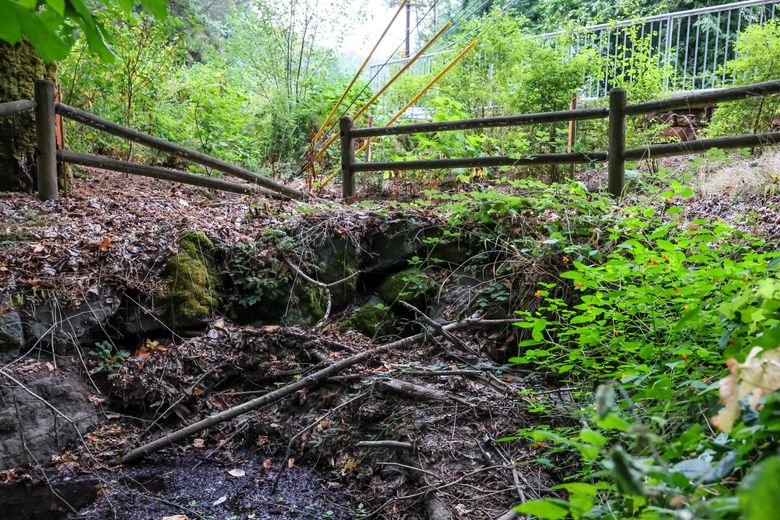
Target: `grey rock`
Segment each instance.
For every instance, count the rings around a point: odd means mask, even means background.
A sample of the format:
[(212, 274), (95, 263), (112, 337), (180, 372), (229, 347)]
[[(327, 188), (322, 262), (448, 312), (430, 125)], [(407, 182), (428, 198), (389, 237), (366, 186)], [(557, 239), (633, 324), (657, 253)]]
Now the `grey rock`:
[(17, 356), (24, 347), (25, 340), (21, 318), (18, 313), (13, 309), (0, 315), (0, 362), (6, 362)]
[(56, 337), (71, 340), (84, 345), (89, 345), (105, 337), (105, 328), (110, 318), (116, 313), (121, 300), (113, 294), (97, 294), (90, 292), (83, 303), (75, 307), (62, 306), (55, 302), (48, 302), (37, 308), (31, 321), (26, 324), (26, 333), (28, 341), (37, 341)]
[[(78, 378), (69, 376), (63, 373), (50, 373), (45, 370), (25, 376), (24, 385), (41, 399), (36, 398), (27, 391), (15, 384), (10, 384), (0, 387), (0, 471), (28, 463), (46, 465), (51, 462), (51, 457), (62, 452), (90, 428), (97, 424), (98, 418), (95, 406), (87, 399), (91, 391)], [(65, 420), (44, 403), (42, 398), (71, 421)]]

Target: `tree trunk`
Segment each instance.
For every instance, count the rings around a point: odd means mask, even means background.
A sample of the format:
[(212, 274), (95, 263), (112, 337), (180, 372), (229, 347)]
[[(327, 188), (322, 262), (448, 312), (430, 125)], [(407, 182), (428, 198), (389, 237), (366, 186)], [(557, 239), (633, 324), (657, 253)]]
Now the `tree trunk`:
[[(36, 158), (35, 147), (36, 141), (34, 111), (0, 119), (0, 191), (32, 191), (35, 187), (36, 172), (35, 167)], [(36, 79), (55, 79), (56, 65), (46, 65), (35, 52), (31, 45), (25, 42), (12, 46), (0, 41), (0, 102), (12, 101), (20, 99), (34, 99), (34, 83)]]

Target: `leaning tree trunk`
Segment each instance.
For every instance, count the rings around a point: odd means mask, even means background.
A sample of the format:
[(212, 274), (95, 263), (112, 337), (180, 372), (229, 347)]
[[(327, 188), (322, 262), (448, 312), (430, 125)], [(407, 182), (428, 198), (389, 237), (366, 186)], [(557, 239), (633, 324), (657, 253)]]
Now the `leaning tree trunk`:
[[(35, 133), (34, 112), (30, 112), (0, 119), (0, 191), (32, 191), (35, 187), (36, 172)], [(46, 65), (29, 43), (25, 42), (12, 46), (0, 41), (0, 102), (12, 101), (20, 99), (34, 99), (34, 83), (36, 79), (46, 79), (55, 80), (56, 65)]]

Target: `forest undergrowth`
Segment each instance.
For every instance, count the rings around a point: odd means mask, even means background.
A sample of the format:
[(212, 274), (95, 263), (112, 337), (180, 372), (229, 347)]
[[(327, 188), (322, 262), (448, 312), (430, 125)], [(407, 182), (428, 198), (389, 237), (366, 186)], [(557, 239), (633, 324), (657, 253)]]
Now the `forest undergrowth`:
[[(471, 183), (458, 193), (420, 192), (412, 202), (366, 200), (346, 207), (333, 203), (257, 203), (230, 194), (209, 198), (202, 191), (177, 187), (168, 197), (156, 198), (157, 188), (138, 181), (115, 202), (104, 198), (108, 184), (132, 181), (105, 177), (93, 184), (77, 179), (78, 190), (60, 203), (69, 207), (68, 219), (46, 219), (51, 203), (31, 203), (24, 194), (5, 197), (0, 208), (12, 224), (0, 249), (0, 272), (11, 291), (4, 295), (11, 306), (80, 299), (94, 288), (84, 272), (138, 295), (164, 287), (165, 259), (180, 250), (175, 238), (188, 229), (198, 231), (235, 274), (222, 274), (224, 285), (242, 293), (240, 298), (218, 294), (217, 312), (240, 318), (243, 305), (249, 315), (295, 293), (313, 316), (302, 325), (314, 336), (355, 350), (417, 331), (424, 323), (402, 307), (401, 301), (445, 321), (474, 317), (516, 317), (514, 335), (459, 334), (469, 353), (455, 358), (436, 347), (391, 355), (343, 376), (351, 384), (334, 383), (291, 407), (279, 406), (246, 422), (238, 421), (210, 433), (205, 442), (230, 439), (254, 423), (250, 431), (272, 439), (263, 449), (277, 459), (288, 439), (308, 423), (357, 398), (356, 415), (326, 414), (328, 427), (309, 432), (292, 457), (321, 459), (358, 502), (367, 489), (358, 476), (374, 471), (375, 493), (356, 514), (413, 514), (418, 489), (450, 489), (439, 500), (456, 518), (476, 518), (519, 503), (516, 512), (540, 518), (770, 518), (780, 459), (777, 455), (780, 311), (780, 209), (771, 153), (759, 159), (711, 154), (702, 159), (672, 160), (630, 185), (628, 195), (618, 203), (602, 192), (586, 190), (582, 183), (547, 184), (528, 180)], [(108, 382), (106, 410), (136, 414), (138, 389), (151, 384), (173, 411), (185, 393), (188, 417), (152, 414), (148, 419), (171, 428), (225, 408), (246, 392), (312, 368), (322, 361), (283, 350), (259, 363), (249, 349), (236, 358), (228, 351), (207, 369), (198, 359), (211, 359), (225, 341), (239, 342), (259, 332), (243, 332), (217, 317), (195, 341), (145, 339), (122, 355), (105, 342), (88, 361)], [(331, 236), (365, 245), (363, 237), (387, 234), (400, 222), (413, 222), (410, 248), (377, 289), (370, 286), (377, 273), (344, 290), (366, 293), (353, 304), (337, 303), (327, 313), (317, 288), (296, 289), (289, 258), (316, 279), (328, 275), (312, 257), (315, 237)], [(374, 429), (375, 414), (388, 409), (401, 419), (383, 425), (385, 435), (400, 441), (418, 434), (424, 471), (436, 471), (435, 484), (409, 479), (400, 487), (355, 447)], [(418, 430), (420, 422), (454, 413), (446, 405), (415, 406), (360, 393), (398, 377), (422, 386), (440, 370), (437, 391), (456, 392), (478, 410), (500, 404), (496, 417), (458, 415), (458, 431), (444, 426)], [(522, 496), (515, 493), (510, 473), (474, 475), (459, 461), (470, 441), (488, 434), (521, 475), (535, 475)], [(120, 419), (121, 428), (100, 428), (89, 440), (104, 453), (125, 449), (118, 432), (132, 432), (136, 444), (145, 440), (141, 431)], [(724, 186), (717, 172), (751, 164), (758, 183), (728, 187), (715, 194), (702, 177)], [(480, 496), (468, 487), (507, 486), (479, 509), (469, 505)], [(260, 345), (285, 331), (272, 326), (260, 329)], [(497, 401), (489, 384), (468, 381), (476, 377), (496, 378), (501, 397)], [(212, 381), (203, 394), (186, 394), (193, 382)], [(270, 373), (271, 380), (249, 380), (243, 373)], [(361, 313), (378, 319), (367, 326), (354, 318)], [(465, 291), (456, 279), (475, 280)], [(138, 258), (149, 268), (137, 271)]]

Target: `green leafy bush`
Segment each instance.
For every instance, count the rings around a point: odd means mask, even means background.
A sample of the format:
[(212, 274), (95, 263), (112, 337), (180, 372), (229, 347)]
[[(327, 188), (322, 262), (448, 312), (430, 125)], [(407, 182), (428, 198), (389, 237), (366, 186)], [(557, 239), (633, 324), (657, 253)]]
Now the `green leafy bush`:
[[(774, 471), (773, 450), (780, 430), (776, 386), (767, 389), (737, 420), (732, 410), (714, 421), (718, 389), (723, 400), (729, 397), (737, 379), (723, 378), (727, 359), (733, 372), (756, 346), (768, 351), (780, 345), (780, 254), (758, 239), (739, 232), (723, 223), (697, 220), (686, 223), (674, 217), (681, 210), (671, 204), (675, 196), (689, 196), (690, 190), (677, 185), (660, 207), (628, 207), (619, 223), (606, 229), (602, 248), (609, 252), (601, 260), (572, 253), (572, 270), (562, 273), (560, 278), (572, 284), (578, 296), (571, 302), (551, 295), (555, 284), (544, 284), (535, 295), (542, 301), (535, 312), (521, 311), (518, 326), (528, 331), (528, 338), (520, 343), (521, 355), (511, 360), (556, 375), (564, 382), (577, 388), (574, 395), (584, 406), (576, 416), (582, 426), (548, 427), (521, 430), (515, 440), (527, 439), (542, 450), (538, 460), (556, 470), (556, 461), (579, 459), (579, 470), (562, 470), (563, 484), (555, 488), (560, 497), (528, 502), (517, 510), (541, 518), (737, 518), (741, 510), (746, 518), (768, 518), (752, 512), (746, 496), (758, 496), (767, 491), (764, 483), (750, 475)], [(531, 409), (542, 417), (555, 411), (555, 403), (537, 404)]]

